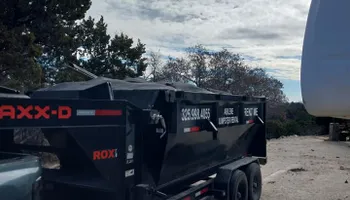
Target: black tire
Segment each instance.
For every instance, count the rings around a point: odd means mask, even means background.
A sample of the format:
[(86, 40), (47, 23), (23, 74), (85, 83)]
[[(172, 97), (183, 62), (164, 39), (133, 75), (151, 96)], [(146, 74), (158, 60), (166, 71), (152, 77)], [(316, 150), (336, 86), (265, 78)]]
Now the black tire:
[(261, 196), (262, 192), (262, 177), (260, 168), (259, 164), (255, 163), (252, 163), (248, 165), (245, 171), (248, 181), (248, 199), (251, 200), (259, 200)]
[(240, 170), (236, 170), (232, 175), (230, 183), (230, 190), (231, 188), (230, 195), (230, 200), (248, 200), (248, 181), (246, 176), (244, 172)]

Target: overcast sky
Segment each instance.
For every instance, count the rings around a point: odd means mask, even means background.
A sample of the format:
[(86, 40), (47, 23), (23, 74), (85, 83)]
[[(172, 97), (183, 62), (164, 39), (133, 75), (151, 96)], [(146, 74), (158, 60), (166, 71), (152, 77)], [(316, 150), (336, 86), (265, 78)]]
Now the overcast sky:
[(215, 50), (224, 47), (229, 49), (233, 52), (242, 54), (251, 65), (266, 68), (269, 73), (282, 81), (285, 85), (285, 91), (290, 100), (297, 101), (301, 99), (300, 94), (299, 77), (300, 61), (304, 30), (309, 7), (311, 0), (92, 0), (92, 6), (87, 15), (97, 18), (103, 15), (108, 26), (110, 34), (124, 32), (131, 37), (140, 39), (142, 43), (146, 44), (147, 50), (159, 51), (165, 56), (177, 56), (182, 54), (184, 48), (198, 44), (202, 44), (208, 48)]

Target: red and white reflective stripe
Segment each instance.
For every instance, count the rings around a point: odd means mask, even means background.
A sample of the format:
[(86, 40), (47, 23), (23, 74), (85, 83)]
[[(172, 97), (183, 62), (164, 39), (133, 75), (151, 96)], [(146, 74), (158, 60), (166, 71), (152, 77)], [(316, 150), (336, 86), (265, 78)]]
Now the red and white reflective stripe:
[(246, 124), (250, 124), (254, 123), (254, 120), (248, 120), (247, 119)]
[(208, 192), (209, 188), (203, 188), (203, 189), (195, 193), (195, 197), (197, 197), (204, 194), (204, 193)]
[(194, 127), (192, 127), (184, 128), (184, 133), (195, 132), (196, 132), (200, 131), (200, 127), (196, 126)]
[(86, 109), (78, 109), (76, 115), (79, 116), (121, 116), (122, 114), (122, 110), (112, 110), (100, 109), (96, 110)]

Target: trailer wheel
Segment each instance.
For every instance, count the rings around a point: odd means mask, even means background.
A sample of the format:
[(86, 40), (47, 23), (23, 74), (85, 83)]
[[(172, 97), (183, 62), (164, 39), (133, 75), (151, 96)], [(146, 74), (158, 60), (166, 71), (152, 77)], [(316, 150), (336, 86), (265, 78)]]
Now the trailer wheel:
[(262, 190), (262, 179), (261, 172), (259, 164), (255, 163), (250, 163), (252, 164), (249, 164), (245, 171), (248, 181), (248, 199), (251, 200), (259, 200), (261, 196)]
[(248, 200), (248, 181), (246, 176), (244, 172), (240, 170), (236, 170), (233, 174), (231, 178), (231, 196), (230, 200)]

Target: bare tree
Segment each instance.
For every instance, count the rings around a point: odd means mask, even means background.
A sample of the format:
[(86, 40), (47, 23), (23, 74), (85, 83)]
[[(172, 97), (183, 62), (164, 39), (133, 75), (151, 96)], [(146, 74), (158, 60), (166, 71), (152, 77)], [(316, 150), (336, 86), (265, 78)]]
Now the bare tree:
[(163, 64), (162, 60), (161, 55), (159, 52), (155, 52), (151, 51), (150, 53), (150, 57), (148, 62), (148, 66), (150, 69), (150, 74), (145, 77), (148, 80), (150, 80), (154, 82), (159, 81), (161, 78), (161, 68)]
[(169, 57), (169, 59), (161, 70), (161, 79), (164, 80), (174, 82), (187, 82), (190, 80), (192, 81), (190, 70), (191, 70), (191, 67), (186, 59), (182, 58), (178, 58), (174, 59)]
[(191, 77), (193, 81), (194, 82), (195, 82), (197, 86), (201, 87), (205, 86), (205, 83), (208, 76), (208, 62), (211, 58), (211, 56), (210, 52), (206, 48), (201, 45), (195, 45), (197, 46), (187, 48), (187, 56), (188, 64), (190, 67)]
[(192, 81), (200, 87), (220, 90), (234, 94), (240, 95), (261, 96), (266, 96), (269, 102), (268, 105), (272, 108), (277, 107), (288, 100), (282, 90), (284, 85), (278, 80), (268, 75), (264, 69), (260, 68), (252, 68), (246, 65), (243, 58), (239, 54), (235, 54), (225, 49), (213, 53), (206, 49), (201, 44), (187, 49), (187, 54), (184, 58), (169, 59), (160, 71), (161, 76), (163, 80), (185, 82)]

